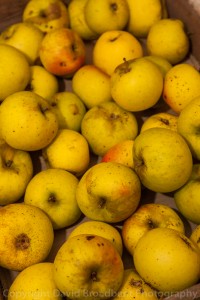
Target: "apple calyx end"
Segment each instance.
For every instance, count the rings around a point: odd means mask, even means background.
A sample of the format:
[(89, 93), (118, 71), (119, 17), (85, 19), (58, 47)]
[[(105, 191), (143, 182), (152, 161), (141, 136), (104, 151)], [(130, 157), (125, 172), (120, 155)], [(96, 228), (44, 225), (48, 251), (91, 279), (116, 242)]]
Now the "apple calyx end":
[(93, 282), (97, 282), (98, 280), (97, 276), (97, 272), (96, 271), (92, 271), (91, 276), (90, 274), (91, 279)]
[(51, 194), (50, 195), (47, 201), (49, 202), (47, 203), (53, 203), (53, 204), (57, 202), (57, 198), (56, 197), (53, 193)]
[(27, 234), (23, 233), (22, 233), (18, 235), (15, 240), (15, 245), (18, 250), (25, 250), (29, 248), (30, 244), (30, 239)]

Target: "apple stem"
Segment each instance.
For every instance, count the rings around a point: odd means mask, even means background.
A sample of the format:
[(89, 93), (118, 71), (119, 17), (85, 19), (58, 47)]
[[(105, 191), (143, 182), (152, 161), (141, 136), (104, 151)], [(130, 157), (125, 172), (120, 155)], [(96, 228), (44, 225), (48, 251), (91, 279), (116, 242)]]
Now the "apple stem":
[(10, 168), (13, 162), (12, 160), (7, 160), (5, 163), (6, 167)]
[(94, 271), (91, 273), (91, 277), (92, 281), (97, 281), (97, 273), (98, 272)]

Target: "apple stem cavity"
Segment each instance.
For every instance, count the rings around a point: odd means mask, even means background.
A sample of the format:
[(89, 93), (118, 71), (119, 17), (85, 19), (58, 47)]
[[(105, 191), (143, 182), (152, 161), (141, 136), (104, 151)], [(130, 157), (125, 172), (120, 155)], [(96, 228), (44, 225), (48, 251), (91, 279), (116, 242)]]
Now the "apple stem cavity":
[(91, 273), (91, 277), (92, 281), (96, 281), (94, 282), (98, 281), (97, 277), (97, 273), (98, 272), (94, 271)]
[(11, 168), (13, 161), (11, 160), (7, 160), (5, 163), (5, 165), (7, 168)]
[(155, 226), (155, 225), (151, 219), (148, 219), (147, 223), (149, 228), (152, 229), (156, 228), (158, 226)]
[(100, 209), (104, 208), (106, 203), (106, 199), (104, 198), (100, 198), (98, 205), (98, 209), (99, 207)]
[(56, 203), (57, 201), (55, 194), (52, 193), (52, 195), (51, 193), (48, 199), (48, 202), (51, 203)]
[(20, 234), (16, 237), (15, 244), (16, 248), (19, 250), (25, 250), (29, 248), (30, 244), (30, 238), (26, 235), (28, 234), (22, 233)]
[(113, 12), (116, 12), (118, 9), (118, 5), (117, 4), (113, 2), (114, 3), (111, 3), (110, 7)]

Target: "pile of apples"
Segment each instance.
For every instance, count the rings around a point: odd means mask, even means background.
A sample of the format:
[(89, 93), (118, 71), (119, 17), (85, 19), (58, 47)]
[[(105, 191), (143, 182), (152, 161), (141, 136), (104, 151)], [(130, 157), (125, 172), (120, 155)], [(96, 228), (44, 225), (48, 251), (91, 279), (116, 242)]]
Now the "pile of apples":
[[(198, 283), (200, 278), (200, 205), (199, 201), (200, 155), (199, 121), (200, 111), (200, 72), (189, 60), (190, 40), (183, 22), (169, 17), (165, 0), (73, 0), (66, 2), (59, 0), (29, 0), (23, 10), (21, 22), (13, 24), (3, 30), (0, 35), (0, 194), (0, 266), (15, 274), (10, 288), (3, 293), (9, 299), (61, 299), (65, 297), (71, 299), (123, 299), (154, 300), (178, 293), (185, 296), (189, 288)], [(173, 199), (174, 209), (167, 203), (155, 203), (155, 194), (168, 196)], [(193, 227), (188, 234), (185, 225), (191, 222)], [(59, 237), (64, 234), (64, 240), (59, 243)]]

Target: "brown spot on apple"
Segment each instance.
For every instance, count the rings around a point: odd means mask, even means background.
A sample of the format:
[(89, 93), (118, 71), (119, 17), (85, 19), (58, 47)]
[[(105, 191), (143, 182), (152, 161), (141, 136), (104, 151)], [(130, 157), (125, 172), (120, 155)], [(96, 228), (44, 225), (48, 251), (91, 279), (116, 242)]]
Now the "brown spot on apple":
[(87, 234), (86, 239), (89, 241), (95, 238), (95, 236), (93, 235), (88, 235)]
[(131, 286), (141, 287), (142, 285), (142, 281), (140, 280), (136, 280), (132, 278), (129, 283), (130, 287)]
[(118, 10), (118, 6), (117, 3), (114, 2), (110, 4), (110, 7), (113, 12), (116, 12)]
[(15, 239), (15, 247), (19, 250), (24, 250), (28, 249), (30, 245), (30, 241), (31, 241), (27, 234), (23, 233), (19, 234)]
[(160, 118), (160, 121), (165, 124), (168, 125), (169, 125), (169, 120), (168, 120), (164, 118)]

